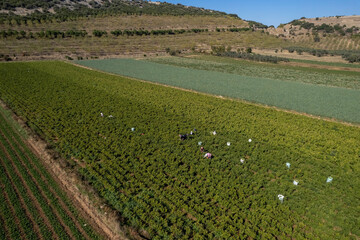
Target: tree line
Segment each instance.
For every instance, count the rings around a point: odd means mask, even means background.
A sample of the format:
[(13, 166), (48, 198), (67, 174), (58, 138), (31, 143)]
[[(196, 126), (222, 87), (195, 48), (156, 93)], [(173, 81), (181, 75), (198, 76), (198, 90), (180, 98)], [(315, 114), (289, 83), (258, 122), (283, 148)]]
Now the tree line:
[[(0, 30), (0, 38), (16, 37), (16, 39), (37, 38), (45, 38), (52, 39), (57, 38), (80, 37), (90, 36), (86, 30), (69, 30), (65, 31), (55, 30), (44, 30), (37, 32), (33, 32), (29, 31), (8, 29), (9, 30)], [(125, 30), (118, 29), (110, 31), (110, 34), (116, 37), (121, 36), (147, 36), (151, 35), (155, 36), (162, 35), (171, 35), (189, 33), (197, 33), (208, 32), (211, 30), (207, 29), (195, 28), (191, 29), (157, 29), (153, 30), (137, 29), (123, 29)], [(215, 32), (226, 32), (224, 31), (234, 32), (249, 31), (253, 29), (248, 28), (232, 28), (224, 29), (216, 28)], [(95, 37), (99, 37), (108, 36), (108, 32), (104, 30), (99, 30), (95, 29), (91, 34)]]
[(230, 46), (226, 48), (226, 47), (222, 45), (223, 46), (213, 46), (211, 47), (212, 51), (212, 54), (217, 55), (215, 56), (227, 57), (244, 59), (253, 61), (264, 62), (278, 63), (280, 61), (288, 62), (289, 60), (290, 59), (273, 56), (269, 56), (257, 54), (252, 53), (252, 49), (253, 48), (249, 47), (245, 49), (237, 49), (237, 51), (231, 51), (231, 47)]
[(348, 61), (350, 63), (360, 62), (360, 51), (352, 50), (332, 50), (316, 49), (301, 47), (286, 47), (288, 48), (283, 48), (289, 51), (291, 53), (296, 52), (301, 55), (304, 52), (311, 54), (314, 56), (320, 57), (325, 56), (331, 55), (332, 56), (340, 56), (344, 59)]

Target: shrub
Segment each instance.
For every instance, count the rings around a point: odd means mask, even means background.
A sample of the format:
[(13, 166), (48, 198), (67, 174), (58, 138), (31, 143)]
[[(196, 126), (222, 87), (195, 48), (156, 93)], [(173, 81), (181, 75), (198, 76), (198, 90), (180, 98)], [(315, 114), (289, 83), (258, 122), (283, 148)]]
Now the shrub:
[(103, 35), (107, 35), (107, 32), (105, 31), (98, 30), (94, 30), (93, 33), (94, 36), (97, 37), (102, 37)]

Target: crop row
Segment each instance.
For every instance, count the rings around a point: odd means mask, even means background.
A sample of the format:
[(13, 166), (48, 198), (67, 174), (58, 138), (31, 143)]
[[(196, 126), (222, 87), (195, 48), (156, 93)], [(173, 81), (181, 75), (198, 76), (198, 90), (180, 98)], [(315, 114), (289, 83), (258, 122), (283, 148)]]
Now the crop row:
[[(168, 238), (181, 239), (198, 238), (286, 238), (332, 238), (352, 234), (359, 235), (356, 223), (358, 212), (356, 198), (359, 182), (358, 143), (360, 139), (359, 129), (249, 105), (234, 101), (229, 101), (104, 74), (75, 67), (65, 63), (54, 62), (6, 64), (6, 71), (0, 66), (0, 70), (4, 77), (0, 81), (4, 87), (0, 91), (0, 97), (35, 130), (65, 157), (77, 159), (84, 164), (80, 172), (93, 186), (124, 218), (127, 224), (146, 231), (153, 239)], [(213, 155), (213, 159), (205, 159), (199, 143)], [(186, 140), (181, 141), (178, 135), (188, 133), (194, 131)], [(277, 194), (283, 194), (285, 198), (283, 205), (277, 198)], [(328, 175), (335, 179), (331, 184), (326, 183)], [(292, 185), (294, 179), (300, 180), (299, 186)], [(287, 170), (285, 162), (290, 162), (292, 167)], [(216, 129), (217, 135), (210, 134)]]
[[(1, 115), (1, 145), (4, 151), (1, 156), (3, 169), (5, 173), (3, 177), (6, 178), (6, 182), (12, 182), (5, 186), (15, 189), (8, 193), (9, 196), (14, 196), (14, 191), (17, 196), (7, 203), (14, 205), (14, 208), (20, 204), (27, 217), (18, 216), (20, 220), (29, 220), (29, 223), (20, 222), (19, 227), (26, 230), (23, 234), (32, 239), (41, 237), (46, 238), (57, 236), (63, 239), (70, 237), (76, 239), (84, 239), (84, 236), (91, 236), (91, 238), (97, 238), (92, 229), (84, 227), (85, 231), (79, 231), (79, 223), (86, 224), (83, 220), (79, 218), (67, 199), (55, 182), (41, 165), (39, 161), (30, 151), (21, 140), (19, 136), (11, 130), (11, 126), (7, 124)], [(11, 229), (15, 226), (10, 223), (3, 225)], [(9, 220), (9, 215), (4, 218)], [(36, 233), (38, 237), (32, 236)], [(13, 235), (12, 238), (17, 238)]]
[[(0, 30), (0, 37), (2, 38), (15, 37), (16, 39), (37, 38), (45, 38), (50, 39), (61, 38), (80, 37), (84, 37), (88, 36), (88, 32), (85, 30), (66, 30), (68, 31), (52, 30), (52, 29), (35, 32), (28, 31), (28, 32), (23, 30), (19, 31), (11, 29), (6, 30)], [(118, 29), (110, 31), (113, 36), (147, 36), (151, 35), (155, 36), (160, 35), (171, 35), (189, 33), (195, 33), (208, 32), (210, 29), (204, 29), (194, 28), (192, 29), (157, 29), (153, 30), (137, 29), (126, 29), (122, 30)], [(250, 28), (236, 28), (220, 29), (213, 30), (217, 32), (223, 31), (235, 32), (250, 31)], [(104, 30), (93, 30), (92, 35), (98, 37), (107, 36), (108, 32)]]

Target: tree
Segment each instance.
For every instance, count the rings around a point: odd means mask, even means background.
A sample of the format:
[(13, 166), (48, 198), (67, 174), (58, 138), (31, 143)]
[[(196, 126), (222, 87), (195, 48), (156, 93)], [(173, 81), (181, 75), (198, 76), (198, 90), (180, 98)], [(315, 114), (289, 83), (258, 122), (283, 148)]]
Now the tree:
[(250, 47), (249, 46), (246, 50), (247, 53), (252, 53), (252, 48)]

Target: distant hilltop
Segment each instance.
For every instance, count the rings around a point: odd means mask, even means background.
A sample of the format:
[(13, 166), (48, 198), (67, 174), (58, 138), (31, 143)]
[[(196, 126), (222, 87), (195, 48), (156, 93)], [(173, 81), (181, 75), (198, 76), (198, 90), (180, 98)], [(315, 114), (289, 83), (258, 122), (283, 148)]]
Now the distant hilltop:
[(229, 16), (237, 18), (239, 17), (235, 14), (228, 14), (224, 12), (189, 6), (185, 6), (181, 4), (173, 4), (165, 2), (155, 1), (133, 0), (67, 0), (63, 1), (57, 0), (42, 1), (32, 0), (3, 0), (1, 6), (0, 15), (2, 18), (7, 17), (26, 16), (31, 17), (31, 15), (39, 16), (37, 15), (86, 16), (102, 14), (140, 14), (163, 15), (200, 15), (223, 16)]
[(269, 33), (277, 36), (290, 39), (294, 39), (301, 36), (306, 35), (308, 36), (313, 35), (317, 40), (316, 36), (322, 37), (326, 37), (327, 35), (336, 36), (342, 36), (355, 37), (359, 36), (360, 30), (360, 15), (354, 15), (352, 16), (337, 16), (325, 17), (307, 18), (303, 17), (299, 19), (294, 20), (286, 24), (280, 24), (277, 28), (271, 27), (267, 29)]

